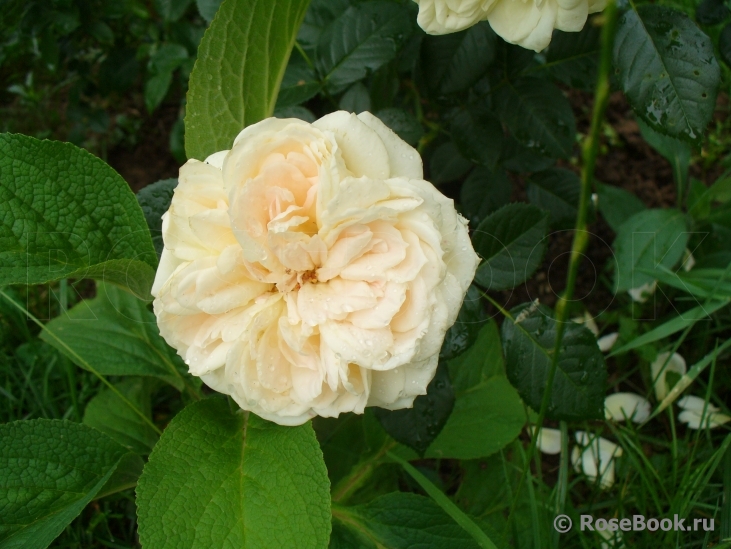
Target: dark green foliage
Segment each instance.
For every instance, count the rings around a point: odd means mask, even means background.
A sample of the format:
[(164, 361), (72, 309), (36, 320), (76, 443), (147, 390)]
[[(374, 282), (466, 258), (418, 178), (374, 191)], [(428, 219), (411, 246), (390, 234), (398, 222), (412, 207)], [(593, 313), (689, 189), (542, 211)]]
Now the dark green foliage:
[(455, 402), (454, 391), (451, 385), (446, 364), (440, 363), (435, 376), (427, 388), (427, 394), (416, 398), (412, 408), (392, 411), (381, 409), (376, 409), (375, 414), (388, 434), (396, 440), (412, 448), (422, 456), (433, 440), (437, 437), (447, 421)]
[[(589, 419), (600, 419), (604, 417), (603, 404), (607, 374), (604, 358), (598, 348), (594, 335), (586, 328), (570, 322), (565, 329), (547, 410), (548, 418), (570, 421)], [(502, 327), (502, 337), (508, 377), (528, 405), (535, 410), (540, 409), (552, 361), (556, 332), (556, 323), (551, 310), (545, 307), (526, 304), (511, 311), (514, 320), (506, 320)]]

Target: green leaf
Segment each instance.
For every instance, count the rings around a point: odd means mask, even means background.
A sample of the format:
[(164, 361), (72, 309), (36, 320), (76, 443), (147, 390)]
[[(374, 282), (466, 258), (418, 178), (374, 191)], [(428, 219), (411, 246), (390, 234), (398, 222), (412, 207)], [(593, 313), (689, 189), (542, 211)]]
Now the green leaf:
[(192, 0), (154, 0), (155, 9), (164, 20), (168, 22), (174, 22), (182, 17), (190, 4), (191, 4)]
[(688, 188), (688, 178), (692, 151), (690, 145), (684, 142), (674, 138), (657, 132), (647, 125), (640, 119), (637, 120), (638, 124), (644, 139), (671, 164), (674, 178), (679, 193), (684, 193)]
[(555, 30), (546, 56), (546, 64), (552, 76), (563, 83), (572, 87), (586, 91), (593, 91), (595, 86), (599, 59), (601, 26), (595, 25), (589, 19), (580, 32), (564, 32)]
[(521, 173), (541, 171), (555, 164), (555, 160), (539, 154), (535, 151), (522, 145), (512, 136), (508, 135), (505, 140), (503, 153), (501, 161), (502, 167), (510, 171)]
[(700, 23), (706, 25), (713, 25), (721, 23), (728, 19), (731, 13), (724, 0), (702, 0), (696, 9), (696, 20)]
[(447, 332), (440, 353), (440, 359), (451, 359), (463, 352), (474, 343), (481, 327), (487, 318), (483, 308), (481, 294), (480, 290), (474, 285), (470, 285), (459, 312), (457, 319)]
[(399, 137), (412, 146), (416, 146), (424, 133), (423, 129), (417, 118), (412, 114), (404, 110), (397, 108), (387, 108), (377, 111), (375, 114), (378, 118), (399, 136)]
[(320, 91), (321, 85), (313, 71), (299, 54), (297, 54), (291, 57), (284, 74), (276, 104), (276, 109), (280, 109), (301, 104), (315, 96)]
[(295, 118), (303, 120), (309, 123), (314, 123), (316, 119), (315, 115), (307, 108), (300, 106), (293, 106), (275, 110), (274, 116), (278, 118)]
[(185, 367), (173, 349), (168, 346), (159, 334), (154, 314), (147, 310), (146, 303), (113, 286), (98, 284), (96, 298), (80, 302), (65, 315), (57, 317), (47, 324), (41, 338), (67, 356), (82, 368), (92, 367), (102, 375), (122, 375), (153, 376), (163, 379), (180, 390), (184, 386), (181, 372)]
[(619, 19), (613, 55), (617, 79), (635, 113), (657, 131), (699, 144), (705, 129), (713, 114), (720, 80), (720, 70), (716, 61), (711, 40), (683, 13), (663, 6), (653, 5), (642, 5), (636, 10), (630, 9)]
[(120, 461), (128, 453), (125, 449), (103, 434), (87, 426), (67, 421), (38, 419), (12, 422), (0, 425), (0, 514), (0, 547), (11, 548), (43, 549), (48, 546), (97, 494), (111, 477)]
[(497, 291), (513, 288), (528, 279), (541, 264), (546, 246), (546, 236), (548, 228), (548, 214), (534, 206), (520, 203), (512, 203), (498, 210), (482, 221), (472, 236), (472, 240), (475, 250), (483, 259), (476, 273), (475, 282), (489, 290)]
[(427, 394), (419, 396), (415, 399), (412, 408), (396, 410), (375, 409), (375, 414), (386, 432), (397, 441), (413, 449), (422, 456), (427, 448), (438, 435), (447, 421), (453, 408), (455, 399), (446, 365), (442, 363), (437, 369), (436, 374), (427, 387)]
[(633, 194), (619, 187), (603, 184), (597, 184), (598, 200), (598, 208), (605, 220), (616, 234), (624, 222), (637, 213), (645, 210), (646, 208), (643, 202)]
[(478, 546), (484, 549), (497, 549), (494, 544), (480, 527), (451, 501), (448, 497), (423, 474), (404, 459), (392, 452), (387, 452), (388, 457), (403, 467), (403, 468), (419, 485), (432, 499), (435, 503), (469, 534), (477, 542)]
[(174, 72), (188, 57), (188, 50), (182, 45), (174, 43), (169, 43), (161, 46), (150, 59), (150, 68), (156, 73)]
[(296, 35), (310, 0), (224, 0), (215, 18), (207, 30), (199, 46), (197, 60), (190, 77), (185, 120), (187, 157), (202, 160), (213, 153), (231, 148), (234, 139), (243, 128), (272, 115), (279, 89)]
[(120, 93), (124, 93), (136, 83), (140, 67), (140, 65), (136, 58), (136, 50), (132, 48), (120, 48), (111, 51), (99, 67), (98, 80), (100, 90), (104, 96), (113, 92)]
[(214, 18), (223, 0), (196, 0), (197, 7), (200, 15), (210, 24)]
[(316, 49), (319, 38), (325, 28), (337, 18), (346, 10), (355, 4), (357, 0), (312, 0), (306, 12), (304, 19), (297, 36), (297, 41), (305, 50), (312, 50)]
[(479, 547), (468, 533), (461, 528), (431, 499), (412, 493), (395, 492), (378, 498), (365, 504), (352, 507), (333, 507), (333, 531), (329, 549), (411, 549), (418, 547), (433, 549), (475, 549)]
[(554, 168), (533, 174), (529, 179), (527, 190), (527, 195), (530, 202), (549, 213), (549, 222), (551, 227), (555, 229), (565, 229), (572, 228), (576, 221), (581, 190), (581, 182), (578, 176), (572, 171), (560, 168)]
[(240, 548), (277, 549), (288, 547), (320, 549), (327, 545), (331, 527), (329, 483), (321, 452), (310, 424), (294, 427), (279, 426), (261, 419), (252, 413), (232, 409), (225, 398), (214, 397), (190, 405), (173, 419), (153, 451), (138, 484), (137, 495), (139, 534), (142, 546), (149, 549), (232, 547)]
[(454, 141), (463, 156), (473, 162), (494, 170), (501, 155), (504, 135), (502, 126), (495, 116), (490, 113), (467, 109), (460, 109), (452, 119), (451, 124), (451, 133)]
[(130, 489), (135, 487), (142, 473), (144, 465), (143, 459), (138, 455), (134, 453), (128, 453), (123, 456), (112, 474), (96, 495), (94, 499), (98, 499)]
[(426, 457), (440, 458), (471, 459), (490, 455), (504, 447), (518, 436), (526, 421), (524, 407), (517, 393), (505, 376), (499, 337), (495, 323), (491, 321), (480, 331), (476, 343), (463, 354), (449, 362), (449, 370), (456, 396), (454, 408), (445, 426), (426, 452)]
[(431, 156), (430, 163), (430, 181), (436, 185), (454, 181), (465, 175), (473, 166), (471, 162), (463, 157), (453, 142), (447, 142), (438, 146)]
[(145, 84), (144, 93), (145, 105), (149, 113), (152, 113), (163, 101), (170, 87), (172, 80), (172, 72), (166, 72), (162, 73), (156, 74), (147, 80)]
[[(547, 411), (547, 418), (558, 420), (574, 421), (604, 418), (603, 406), (607, 373), (603, 355), (599, 349), (594, 334), (586, 327), (570, 322), (565, 328)], [(506, 360), (508, 377), (528, 406), (539, 411), (545, 391), (555, 343), (557, 325), (551, 310), (543, 306), (536, 307), (530, 304), (524, 304), (511, 311), (515, 320), (506, 319), (502, 326), (503, 348)]]
[(615, 292), (626, 291), (652, 282), (653, 278), (641, 270), (654, 270), (659, 266), (670, 268), (682, 258), (689, 238), (686, 219), (683, 213), (674, 209), (652, 209), (639, 212), (622, 224), (613, 245), (616, 259), (615, 282)]
[(726, 300), (714, 301), (703, 304), (686, 311), (671, 319), (620, 347), (613, 350), (609, 356), (615, 356), (668, 337), (694, 324), (700, 320), (708, 319), (711, 314), (728, 305), (731, 300), (727, 299)]
[[(132, 410), (129, 405), (108, 389), (104, 389), (87, 404), (84, 414), (83, 423), (104, 433), (123, 446), (138, 454), (144, 455), (149, 454), (158, 439), (157, 433)], [(151, 397), (154, 386), (149, 378), (138, 377), (126, 379), (115, 385), (116, 389), (151, 420)]]
[(356, 4), (345, 11), (325, 29), (319, 38), (317, 49), (316, 66), (323, 77), (331, 93), (338, 93), (349, 85), (362, 79), (393, 59), (413, 30), (410, 12), (402, 6), (390, 1), (375, 0)]
[(429, 88), (434, 94), (443, 95), (454, 93), (466, 89), (486, 73), (495, 56), (496, 36), (487, 22), (480, 22), (465, 31), (438, 36), (426, 35), (423, 40), (420, 63), (422, 72)]
[(0, 286), (11, 284), (40, 284), (64, 278), (97, 278), (127, 286), (138, 295), (147, 297), (154, 278), (157, 259), (144, 218), (134, 196), (123, 179), (103, 161), (68, 143), (41, 141), (22, 135), (0, 134)]
[(368, 89), (362, 82), (356, 82), (342, 96), (338, 105), (339, 109), (358, 114), (362, 112), (371, 110), (371, 101)]
[(169, 209), (173, 194), (178, 182), (177, 178), (158, 181), (145, 187), (137, 193), (137, 199), (141, 208), (152, 237), (152, 242), (159, 257), (161, 255), (164, 245), (162, 235), (162, 215)]
[(548, 81), (534, 77), (525, 77), (496, 89), (494, 95), (496, 111), (517, 141), (534, 153), (553, 158), (565, 158), (570, 156), (575, 139), (576, 129), (574, 117), (570, 104), (559, 89)]
[(512, 186), (506, 172), (499, 168), (493, 171), (483, 167), (477, 167), (470, 174), (463, 183), (460, 194), (460, 204), (462, 208), (462, 212), (470, 221), (474, 225), (479, 225), (480, 221), (495, 211), (509, 203), (512, 190)]

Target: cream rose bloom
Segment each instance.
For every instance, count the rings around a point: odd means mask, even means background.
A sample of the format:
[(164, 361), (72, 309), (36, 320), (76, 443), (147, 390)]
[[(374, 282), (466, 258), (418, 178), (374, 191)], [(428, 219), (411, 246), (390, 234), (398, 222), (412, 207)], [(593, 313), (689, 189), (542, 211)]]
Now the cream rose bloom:
[(603, 10), (607, 0), (414, 0), (419, 6), (418, 23), (424, 31), (430, 34), (447, 34), (463, 30), (483, 20), (487, 20), (495, 32), (506, 41), (538, 52), (546, 48), (549, 44), (554, 29), (570, 32), (577, 32), (582, 30), (589, 14)]
[(468, 236), (467, 223), (455, 210), (452, 202), (424, 180), (420, 155), (370, 113), (335, 112), (311, 124), (295, 119), (267, 119), (240, 132), (231, 150), (218, 152), (204, 162), (190, 160), (183, 166), (169, 211), (163, 217), (164, 250), (152, 292), (160, 333), (188, 364), (191, 372), (216, 391), (231, 395), (242, 408), (282, 425), (299, 425), (315, 415), (332, 416), (373, 405), (391, 409), (410, 407), (417, 395), (424, 394), (437, 366), (438, 355), (446, 330), (453, 324), (479, 261)]

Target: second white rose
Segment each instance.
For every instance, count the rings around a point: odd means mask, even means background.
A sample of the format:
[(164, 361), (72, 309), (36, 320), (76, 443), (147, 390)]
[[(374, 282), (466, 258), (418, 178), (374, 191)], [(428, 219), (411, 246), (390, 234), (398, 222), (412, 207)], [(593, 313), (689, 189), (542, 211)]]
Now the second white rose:
[(267, 119), (240, 132), (231, 150), (218, 152), (203, 162), (189, 160), (182, 168), (170, 209), (163, 217), (164, 250), (153, 289), (155, 314), (163, 337), (209, 387), (232, 396), (242, 408), (281, 424), (297, 425), (316, 415), (334, 416), (347, 411), (361, 413), (369, 404), (392, 409), (410, 407), (417, 395), (424, 394), (437, 366), (439, 351), (447, 329), (453, 324), (478, 264), (463, 218), (456, 213), (452, 202), (424, 180), (420, 155), (370, 113), (335, 112), (311, 124), (295, 119)]
[(606, 0), (413, 0), (419, 5), (418, 24), (429, 34), (445, 34), (464, 30), (486, 19), (495, 32), (506, 41), (539, 52), (549, 45), (554, 29), (570, 32), (577, 32), (582, 30), (589, 14), (601, 11), (606, 5)]

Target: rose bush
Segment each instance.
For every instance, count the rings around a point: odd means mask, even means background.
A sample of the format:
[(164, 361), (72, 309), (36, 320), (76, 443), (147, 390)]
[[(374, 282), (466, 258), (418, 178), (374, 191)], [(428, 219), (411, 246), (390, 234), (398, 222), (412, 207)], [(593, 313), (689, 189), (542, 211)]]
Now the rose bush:
[(414, 0), (419, 6), (418, 23), (428, 34), (445, 34), (461, 31), (483, 20), (487, 20), (495, 32), (506, 41), (538, 52), (548, 47), (554, 29), (570, 32), (577, 32), (582, 30), (589, 14), (603, 10), (606, 4), (605, 0)]
[(391, 409), (409, 407), (433, 377), (445, 332), (454, 322), (479, 260), (469, 240), (466, 222), (455, 210), (452, 202), (423, 179), (421, 156), (369, 112), (355, 115), (340, 110), (311, 124), (295, 119), (268, 119), (242, 130), (230, 151), (216, 152), (204, 162), (190, 160), (183, 166), (169, 211), (163, 217), (164, 250), (153, 289), (154, 309), (163, 338), (180, 353), (192, 372), (213, 389), (231, 395), (241, 407), (280, 424), (299, 425), (315, 415), (334, 416), (347, 411), (362, 413), (365, 406), (375, 405)]

